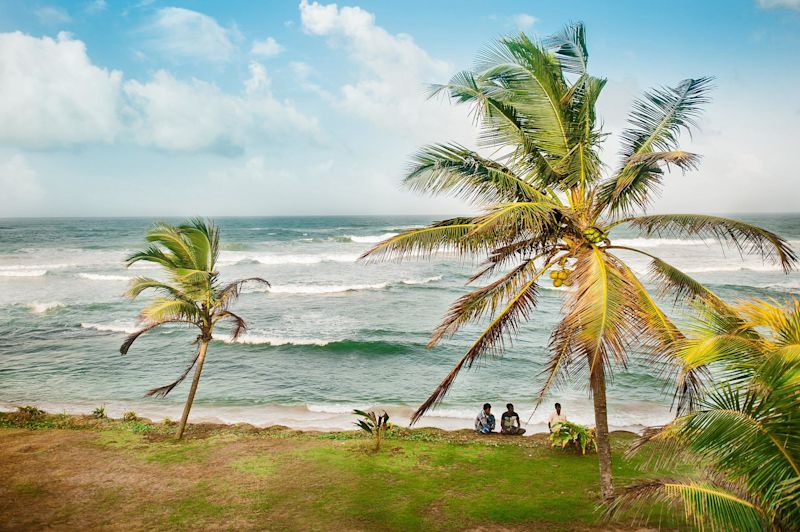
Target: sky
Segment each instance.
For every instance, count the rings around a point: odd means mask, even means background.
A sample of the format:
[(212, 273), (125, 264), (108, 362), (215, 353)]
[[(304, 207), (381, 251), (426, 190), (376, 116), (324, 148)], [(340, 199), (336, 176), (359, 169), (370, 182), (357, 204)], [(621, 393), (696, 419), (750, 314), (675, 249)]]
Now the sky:
[(400, 183), (413, 151), (427, 143), (456, 141), (474, 148), (476, 132), (467, 108), (427, 97), (426, 87), (471, 66), (476, 54), (500, 37), (521, 32), (543, 38), (575, 20), (586, 23), (592, 75), (609, 78), (598, 108), (608, 136), (602, 156), (610, 172), (618, 162), (616, 135), (623, 130), (630, 103), (646, 89), (708, 74), (716, 78), (714, 95), (693, 138), (685, 137), (682, 148), (704, 156), (698, 172), (670, 174), (654, 212), (798, 212), (800, 174), (795, 163), (799, 143), (795, 131), (800, 115), (800, 0), (547, 1), (459, 2), (349, 0), (343, 3), (280, 1), (79, 0), (67, 2), (0, 0), (0, 216), (182, 216), (400, 214), (454, 214), (471, 211), (458, 199), (425, 197), (404, 189)]

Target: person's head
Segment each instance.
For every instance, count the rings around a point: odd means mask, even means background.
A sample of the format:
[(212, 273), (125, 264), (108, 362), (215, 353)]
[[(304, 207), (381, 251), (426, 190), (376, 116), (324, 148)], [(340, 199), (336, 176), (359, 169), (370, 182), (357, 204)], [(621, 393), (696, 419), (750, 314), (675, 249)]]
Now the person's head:
[(558, 415), (560, 415), (561, 409), (561, 404), (559, 403), (555, 403), (555, 409)]
[(509, 403), (506, 405), (508, 413), (512, 413), (514, 411), (514, 407), (512, 403)]
[(483, 411), (487, 414), (489, 414), (491, 411), (491, 404), (487, 403), (486, 402), (483, 406)]

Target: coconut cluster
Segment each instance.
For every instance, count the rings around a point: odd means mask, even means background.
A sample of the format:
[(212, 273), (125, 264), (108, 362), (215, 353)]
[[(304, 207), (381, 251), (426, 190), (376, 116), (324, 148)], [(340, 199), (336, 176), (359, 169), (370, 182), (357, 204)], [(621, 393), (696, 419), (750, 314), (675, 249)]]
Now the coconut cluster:
[(583, 231), (583, 235), (590, 243), (596, 244), (601, 242), (607, 237), (602, 231), (595, 227), (590, 227)]
[(554, 270), (549, 273), (550, 277), (553, 281), (553, 286), (558, 287), (563, 286), (572, 286), (573, 283), (571, 279), (571, 274), (575, 271), (565, 268), (561, 270)]

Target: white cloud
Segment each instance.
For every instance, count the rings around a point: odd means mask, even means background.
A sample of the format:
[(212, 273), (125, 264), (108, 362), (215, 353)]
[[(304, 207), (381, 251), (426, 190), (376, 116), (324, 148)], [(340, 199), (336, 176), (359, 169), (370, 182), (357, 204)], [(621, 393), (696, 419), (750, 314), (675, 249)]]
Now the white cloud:
[(251, 77), (245, 81), (245, 95), (224, 94), (216, 85), (196, 79), (183, 82), (164, 70), (158, 71), (150, 82), (127, 81), (123, 90), (129, 99), (134, 120), (133, 129), (135, 140), (142, 144), (172, 151), (194, 151), (209, 150), (224, 153), (238, 152), (252, 140), (262, 138), (268, 135), (301, 132), (319, 136), (318, 121), (297, 110), (290, 102), (277, 100), (269, 90), (269, 79), (262, 65), (254, 62), (250, 66)]
[(425, 87), (427, 83), (447, 81), (454, 70), (447, 62), (432, 57), (407, 34), (391, 34), (376, 24), (374, 14), (357, 7), (339, 7), (335, 4), (323, 5), (302, 0), (299, 6), (303, 31), (313, 35), (328, 37), (332, 47), (342, 45), (349, 59), (360, 68), (360, 79), (342, 86), (338, 104), (341, 109), (367, 119), (384, 128), (418, 138), (422, 135), (429, 139), (460, 132), (462, 138), (471, 131), (465, 109), (455, 109), (442, 102), (428, 101)]
[(758, 6), (764, 9), (781, 8), (787, 8), (791, 9), (800, 10), (800, 0), (756, 0)]
[(175, 7), (166, 7), (158, 10), (152, 25), (148, 30), (150, 34), (149, 46), (174, 59), (192, 59), (202, 61), (221, 62), (228, 61), (234, 53), (236, 48), (231, 38), (235, 31), (228, 30), (219, 25), (214, 18), (198, 12), (187, 9)]
[(265, 57), (274, 57), (281, 53), (285, 48), (277, 42), (273, 37), (268, 37), (263, 40), (254, 40), (251, 48), (251, 52), (253, 55), (257, 55)]
[(270, 89), (271, 81), (263, 65), (255, 61), (251, 61), (249, 65), (250, 78), (245, 81), (245, 89), (247, 94), (253, 94)]
[(86, 4), (84, 10), (89, 14), (96, 14), (106, 10), (108, 6), (106, 0), (92, 0)]
[(0, 162), (0, 188), (3, 192), (0, 196), (0, 211), (4, 216), (13, 215), (26, 215), (26, 210), (42, 196), (42, 189), (37, 179), (36, 173), (29, 165), (24, 156), (17, 154), (8, 159)]
[(270, 92), (270, 80), (264, 67), (255, 61), (250, 64), (249, 78), (243, 80), (241, 94), (224, 92), (214, 84), (196, 79), (180, 80), (165, 70), (157, 71), (149, 81), (123, 80), (122, 72), (103, 69), (93, 65), (82, 42), (62, 32), (55, 40), (48, 37), (38, 38), (18, 33), (0, 33), (0, 144), (41, 150), (92, 143), (134, 143), (165, 150), (235, 152), (266, 137), (300, 132), (313, 138), (321, 138), (317, 120), (296, 109), (292, 102), (279, 100)]
[(0, 33), (0, 95), (0, 142), (31, 148), (48, 148), (90, 142), (111, 142), (119, 129), (118, 109), (120, 105), (119, 95), (122, 73), (95, 67), (87, 55), (84, 43), (63, 32), (54, 39), (48, 37), (38, 38), (17, 32), (13, 33)]
[(532, 27), (537, 21), (535, 17), (525, 13), (521, 13), (514, 16), (513, 19), (516, 26), (518, 30), (526, 30)]
[(57, 25), (69, 23), (72, 19), (68, 12), (63, 8), (52, 6), (44, 6), (35, 10), (34, 13), (40, 23), (47, 25)]

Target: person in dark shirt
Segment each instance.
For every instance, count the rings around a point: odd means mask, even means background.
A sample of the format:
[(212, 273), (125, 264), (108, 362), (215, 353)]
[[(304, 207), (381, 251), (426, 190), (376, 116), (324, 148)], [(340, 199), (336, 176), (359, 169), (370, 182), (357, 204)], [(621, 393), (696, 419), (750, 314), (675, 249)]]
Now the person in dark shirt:
[(521, 427), (520, 419), (518, 415), (514, 410), (513, 404), (509, 403), (507, 405), (507, 411), (502, 414), (501, 419), (501, 433), (508, 435), (521, 435), (527, 431)]

